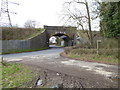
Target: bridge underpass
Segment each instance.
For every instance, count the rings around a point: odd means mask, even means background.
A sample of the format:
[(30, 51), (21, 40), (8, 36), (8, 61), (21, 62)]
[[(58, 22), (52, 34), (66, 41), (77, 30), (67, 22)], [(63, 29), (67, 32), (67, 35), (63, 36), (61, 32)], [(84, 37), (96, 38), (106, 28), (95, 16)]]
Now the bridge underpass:
[[(53, 38), (54, 42), (52, 42), (56, 44), (54, 45), (58, 44), (57, 45), (66, 47), (67, 46), (73, 46), (73, 41), (71, 37), (69, 37), (71, 36), (64, 33), (54, 33), (56, 34), (52, 34), (50, 38), (54, 37)], [(50, 40), (49, 41), (50, 43)]]
[(49, 43), (49, 39), (54, 36), (55, 37), (59, 37), (57, 38), (63, 39), (64, 43), (64, 47), (68, 46), (72, 46), (75, 45), (76, 39), (75, 35), (76, 37), (76, 27), (71, 27), (57, 26), (44, 26), (44, 27), (46, 34), (47, 39), (48, 38), (47, 42)]
[(76, 45), (76, 38), (77, 40), (76, 35), (76, 27), (72, 27), (60, 26), (44, 26), (44, 31), (40, 34), (36, 36), (26, 40), (3, 40), (2, 43), (2, 52), (7, 53), (5, 52), (9, 53), (8, 52), (23, 50), (23, 51), (26, 50), (30, 50), (28, 49), (32, 50), (36, 50), (40, 49), (49, 48), (49, 40), (51, 36), (60, 37), (62, 40), (63, 38), (64, 44), (64, 46), (71, 46)]

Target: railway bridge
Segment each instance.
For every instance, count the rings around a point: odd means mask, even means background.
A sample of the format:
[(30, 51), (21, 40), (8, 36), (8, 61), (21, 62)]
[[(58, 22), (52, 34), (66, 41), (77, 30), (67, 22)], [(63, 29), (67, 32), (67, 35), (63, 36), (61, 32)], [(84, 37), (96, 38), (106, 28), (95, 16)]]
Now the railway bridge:
[(45, 31), (41, 34), (36, 37), (32, 38), (30, 44), (31, 42), (31, 48), (36, 49), (34, 48), (38, 48), (49, 47), (49, 41), (50, 37), (55, 36), (61, 37), (64, 41), (64, 45), (65, 47), (68, 46), (72, 46), (76, 44), (76, 32), (77, 28), (76, 27), (72, 27), (58, 26), (44, 26)]

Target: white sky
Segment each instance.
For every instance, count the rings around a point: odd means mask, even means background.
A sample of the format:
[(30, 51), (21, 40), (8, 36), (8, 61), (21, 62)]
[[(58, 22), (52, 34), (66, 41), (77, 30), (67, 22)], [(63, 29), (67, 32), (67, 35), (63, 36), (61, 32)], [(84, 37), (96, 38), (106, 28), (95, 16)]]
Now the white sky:
[[(62, 2), (63, 4), (62, 0), (15, 0), (13, 1), (21, 3), (20, 4), (19, 6), (10, 4), (10, 6), (12, 6), (11, 10), (12, 8), (12, 12), (13, 11), (17, 12), (17, 15), (12, 15), (11, 13), (11, 19), (13, 24), (20, 24), (18, 25), (23, 26), (24, 22), (28, 20), (35, 20), (39, 22), (40, 22), (41, 26), (44, 25), (63, 25), (61, 24), (60, 23), (59, 15), (62, 9)], [(14, 0), (12, 0), (10, 0), (12, 1)]]
[(19, 5), (9, 4), (10, 10), (14, 12), (17, 12), (17, 15), (10, 14), (11, 16), (11, 20), (13, 25), (18, 24), (18, 26), (23, 27), (23, 26), (25, 22), (25, 21), (30, 20), (34, 20), (40, 22), (40, 26), (42, 27), (43, 25), (54, 26), (61, 26), (65, 23), (61, 21), (61, 17), (60, 16), (62, 13), (63, 8), (63, 4), (65, 0), (8, 0), (11, 1), (18, 3), (17, 2), (21, 5)]

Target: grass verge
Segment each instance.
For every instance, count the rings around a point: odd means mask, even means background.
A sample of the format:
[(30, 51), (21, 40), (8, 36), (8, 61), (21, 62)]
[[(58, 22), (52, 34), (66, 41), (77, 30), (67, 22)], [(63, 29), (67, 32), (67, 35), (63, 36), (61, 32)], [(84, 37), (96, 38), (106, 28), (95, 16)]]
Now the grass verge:
[(33, 38), (41, 34), (44, 30), (45, 29), (41, 30), (43, 29), (40, 30), (36, 30), (39, 32), (32, 33), (28, 35), (25, 36), (27, 37), (18, 38), (24, 40), (28, 40)]
[[(48, 49), (50, 48), (48, 47), (44, 48), (34, 49), (29, 49), (21, 50), (17, 50), (6, 52), (2, 52), (2, 54), (11, 54), (16, 53), (29, 52), (38, 51)], [(1, 53), (0, 52), (0, 54), (1, 54)]]
[(70, 54), (61, 53), (61, 55), (65, 57), (79, 60), (86, 61), (94, 62), (103, 63), (117, 65), (118, 63), (118, 59), (113, 56), (100, 55), (94, 54), (81, 54), (81, 55), (69, 53)]
[(31, 81), (33, 76), (32, 72), (31, 74), (32, 70), (25, 66), (20, 64), (12, 63), (13, 64), (4, 63), (4, 65), (2, 67), (2, 87), (5, 88), (17, 88), (24, 85), (26, 83)]
[(19, 28), (11, 27), (13, 28), (9, 27), (2, 27), (1, 31), (2, 29), (1, 33), (2, 31), (2, 37), (0, 37), (0, 40), (27, 40), (37, 36), (44, 32), (44, 29), (42, 28)]

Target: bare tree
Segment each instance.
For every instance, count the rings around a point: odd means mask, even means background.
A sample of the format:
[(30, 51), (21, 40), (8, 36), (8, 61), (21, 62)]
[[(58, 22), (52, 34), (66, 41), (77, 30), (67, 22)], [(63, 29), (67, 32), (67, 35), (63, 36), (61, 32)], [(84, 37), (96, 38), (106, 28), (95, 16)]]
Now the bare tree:
[[(90, 8), (88, 4), (89, 4), (86, 0), (82, 1), (84, 0), (73, 0), (69, 2), (65, 2), (64, 4), (65, 8), (65, 11), (63, 15), (64, 15), (64, 19), (63, 17), (64, 20), (67, 16), (67, 20), (65, 21), (70, 21), (77, 25), (77, 27), (79, 27), (84, 31), (85, 31), (87, 35), (90, 42), (91, 46), (93, 45), (93, 37), (91, 27), (91, 18), (92, 20), (96, 18), (94, 17), (95, 18), (91, 17), (91, 15)], [(84, 11), (82, 11), (81, 7), (82, 9), (84, 6)], [(94, 11), (96, 10), (94, 9), (93, 9)], [(97, 19), (97, 16), (96, 17)], [(89, 28), (86, 28), (87, 27)], [(89, 30), (86, 30), (87, 29)]]
[(40, 25), (40, 23), (34, 20), (28, 20), (24, 23), (24, 27), (27, 28), (38, 28)]

